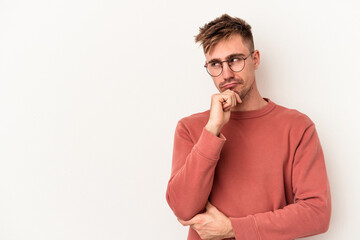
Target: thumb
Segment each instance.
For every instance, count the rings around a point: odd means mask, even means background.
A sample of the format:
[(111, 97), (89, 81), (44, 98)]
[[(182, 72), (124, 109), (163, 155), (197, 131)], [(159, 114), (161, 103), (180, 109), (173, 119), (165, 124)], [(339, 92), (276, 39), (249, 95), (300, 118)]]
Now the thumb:
[(237, 103), (242, 103), (242, 101), (239, 94), (236, 92), (235, 91), (235, 95), (236, 97)]

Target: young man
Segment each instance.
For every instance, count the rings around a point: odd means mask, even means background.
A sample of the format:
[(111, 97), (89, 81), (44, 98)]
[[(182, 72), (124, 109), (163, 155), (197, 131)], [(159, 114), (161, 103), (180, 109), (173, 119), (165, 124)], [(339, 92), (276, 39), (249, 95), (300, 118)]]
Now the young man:
[(269, 240), (292, 239), (319, 234), (327, 231), (330, 221), (331, 203), (328, 179), (322, 150), (314, 124), (307, 116), (295, 110), (285, 108), (260, 95), (256, 85), (255, 72), (260, 62), (259, 50), (255, 50), (250, 25), (241, 19), (231, 17), (225, 14), (203, 26), (195, 39), (202, 44), (206, 59), (205, 66), (220, 93), (212, 94), (210, 110), (182, 118), (176, 126), (171, 177), (168, 183), (166, 197), (169, 205), (180, 222), (185, 226), (190, 226), (188, 239), (214, 239)]

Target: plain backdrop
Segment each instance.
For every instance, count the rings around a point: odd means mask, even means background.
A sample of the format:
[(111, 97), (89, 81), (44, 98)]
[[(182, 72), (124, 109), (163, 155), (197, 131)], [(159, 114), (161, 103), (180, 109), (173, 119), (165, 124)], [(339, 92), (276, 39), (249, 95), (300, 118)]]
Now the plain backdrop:
[(358, 1), (183, 1), (118, 1), (114, 0), (8, 1), (0, 0), (0, 240), (29, 240), (162, 239), (186, 240), (187, 229), (179, 224), (166, 202), (165, 193), (170, 174), (174, 131), (178, 120), (185, 116), (209, 109), (211, 94), (218, 92), (203, 67), (204, 59), (202, 48), (193, 42), (199, 27), (224, 13), (243, 18), (252, 26), (256, 47), (261, 53), (261, 63), (256, 75), (261, 94), (276, 103), (305, 113), (315, 122), (325, 155), (333, 202), (331, 224), (328, 233), (310, 238), (331, 240), (360, 238), (360, 220), (359, 128), (360, 34), (360, 18)]

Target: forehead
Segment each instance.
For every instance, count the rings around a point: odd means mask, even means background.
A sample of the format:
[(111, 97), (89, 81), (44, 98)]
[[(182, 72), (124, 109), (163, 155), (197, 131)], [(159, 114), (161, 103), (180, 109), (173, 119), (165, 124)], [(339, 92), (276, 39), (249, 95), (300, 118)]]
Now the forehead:
[(235, 53), (242, 53), (246, 55), (249, 53), (248, 47), (243, 43), (242, 38), (240, 35), (234, 35), (227, 38), (229, 39), (224, 39), (220, 41), (214, 46), (213, 46), (209, 52), (205, 54), (206, 60), (208, 61), (212, 59), (224, 59), (228, 56)]

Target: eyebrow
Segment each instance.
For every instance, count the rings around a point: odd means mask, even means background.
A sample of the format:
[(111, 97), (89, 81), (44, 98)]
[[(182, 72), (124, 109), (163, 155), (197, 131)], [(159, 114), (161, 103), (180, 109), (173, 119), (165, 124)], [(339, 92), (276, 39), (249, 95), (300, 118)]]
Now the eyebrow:
[[(236, 53), (232, 54), (226, 57), (225, 59), (227, 60), (231, 58), (238, 57), (245, 57), (245, 54), (241, 53)], [(222, 60), (218, 58), (213, 58), (215, 59), (211, 59), (208, 63), (219, 62)]]

